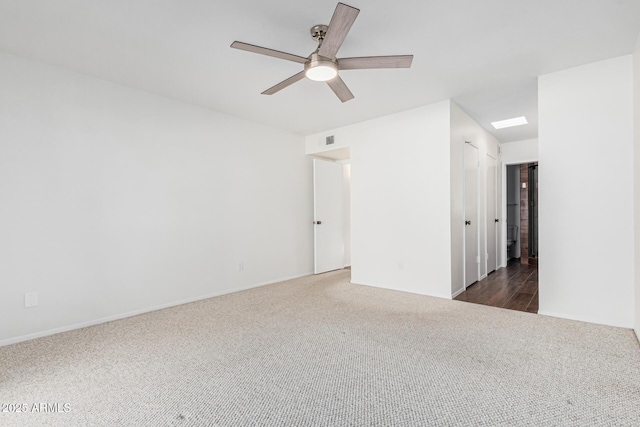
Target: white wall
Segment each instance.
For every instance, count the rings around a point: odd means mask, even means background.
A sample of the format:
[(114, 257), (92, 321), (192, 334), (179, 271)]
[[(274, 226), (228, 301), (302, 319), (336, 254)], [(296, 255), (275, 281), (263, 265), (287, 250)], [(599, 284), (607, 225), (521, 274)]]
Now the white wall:
[[(147, 310), (310, 273), (312, 269), (312, 186), (310, 161), (304, 154), (302, 137), (132, 89), (0, 53), (0, 267), (1, 296), (0, 301), (0, 345)], [(39, 306), (24, 309), (24, 293), (39, 292)], [(244, 271), (238, 272), (238, 262), (244, 262)]]
[(350, 190), (351, 186), (350, 181), (351, 181), (350, 174), (350, 162), (343, 165), (343, 228), (344, 250), (344, 266), (346, 267), (351, 266), (351, 211), (350, 207), (351, 201)]
[(449, 164), (445, 159), (449, 159), (449, 100), (373, 120), (308, 136), (306, 140), (307, 153), (312, 154), (326, 150), (324, 140), (327, 135), (335, 135), (335, 142), (330, 149), (350, 147), (351, 159), (351, 240), (352, 282), (447, 298), (451, 297), (450, 287), (449, 184)]
[(527, 140), (505, 143), (501, 143), (501, 149), (502, 161), (504, 165), (528, 163), (538, 161), (538, 139)]
[(628, 55), (539, 77), (539, 248), (539, 281), (540, 313), (555, 316), (632, 328), (634, 315), (633, 296), (633, 103), (632, 56)]
[[(464, 146), (467, 140), (479, 149), (479, 176), (480, 182), (478, 195), (480, 203), (479, 207), (481, 220), (480, 233), (480, 278), (486, 277), (487, 273), (486, 255), (487, 251), (486, 183), (486, 161), (487, 155), (491, 155), (496, 160), (497, 168), (497, 183), (502, 181), (501, 160), (498, 150), (499, 142), (455, 104), (451, 102), (451, 120), (450, 149), (451, 169), (450, 173), (451, 189), (450, 207), (451, 213), (451, 265), (452, 271), (451, 292), (454, 297), (464, 291), (464, 232), (465, 211), (464, 200), (464, 183), (465, 179), (464, 164)], [(498, 207), (502, 204), (500, 195), (496, 190), (496, 198), (498, 198)], [(502, 234), (498, 229), (498, 243), (502, 240)], [(503, 253), (499, 248), (498, 253)]]
[[(538, 162), (538, 139), (531, 139), (529, 140), (518, 141), (501, 144), (501, 150), (503, 166), (503, 174), (506, 174), (506, 165), (517, 165), (525, 163)], [(506, 236), (507, 231), (506, 228), (507, 208), (506, 203), (502, 203), (502, 217), (506, 219), (502, 224), (503, 236)], [(502, 190), (503, 200), (506, 200), (507, 194), (506, 180), (502, 181)], [(502, 253), (502, 265), (506, 266), (508, 258), (505, 246)], [(518, 208), (517, 217), (518, 219), (517, 224), (520, 228), (520, 214)], [(518, 241), (517, 253), (520, 257), (520, 244)], [(517, 195), (518, 204), (520, 197), (520, 192), (518, 188)], [(516, 178), (519, 184), (519, 171)]]
[(634, 326), (636, 334), (640, 340), (640, 37), (639, 35), (633, 55), (634, 91), (634, 170), (634, 226), (635, 272), (635, 321)]

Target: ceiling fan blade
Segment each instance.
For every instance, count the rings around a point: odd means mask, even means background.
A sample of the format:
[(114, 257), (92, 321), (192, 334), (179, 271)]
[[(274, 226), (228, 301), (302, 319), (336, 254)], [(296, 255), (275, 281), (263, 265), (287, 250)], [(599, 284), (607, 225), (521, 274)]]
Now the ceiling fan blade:
[(325, 36), (319, 49), (318, 54), (327, 58), (335, 58), (338, 51), (360, 11), (360, 10), (344, 4), (342, 3), (338, 3), (329, 25)]
[(264, 55), (274, 57), (291, 61), (304, 64), (309, 59), (300, 56), (262, 47), (249, 44), (237, 41), (234, 41), (231, 45), (232, 48), (243, 50)]
[(261, 94), (266, 95), (271, 95), (289, 86), (305, 77), (305, 73), (306, 72), (302, 71), (266, 90)]
[(410, 68), (413, 60), (413, 55), (400, 55), (396, 56), (382, 56), (364, 57), (344, 58), (338, 59), (339, 70), (368, 69), (399, 68)]
[(337, 76), (331, 80), (327, 81), (328, 85), (343, 103), (350, 100), (354, 98), (354, 96), (344, 82), (340, 77), (341, 76)]

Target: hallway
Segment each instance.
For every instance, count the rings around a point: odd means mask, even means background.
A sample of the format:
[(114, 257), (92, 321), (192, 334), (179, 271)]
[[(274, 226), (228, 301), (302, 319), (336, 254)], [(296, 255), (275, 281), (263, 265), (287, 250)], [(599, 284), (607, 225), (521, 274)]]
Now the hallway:
[(538, 265), (527, 265), (521, 264), (519, 259), (511, 259), (506, 267), (492, 273), (486, 278), (473, 284), (465, 291), (456, 297), (456, 300), (533, 313), (538, 313)]

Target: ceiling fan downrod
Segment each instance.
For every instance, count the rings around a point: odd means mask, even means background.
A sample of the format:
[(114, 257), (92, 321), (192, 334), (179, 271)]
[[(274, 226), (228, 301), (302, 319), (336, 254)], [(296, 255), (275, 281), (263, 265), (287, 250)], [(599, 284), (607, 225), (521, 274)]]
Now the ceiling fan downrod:
[(317, 42), (321, 44), (325, 37), (328, 27), (329, 26), (325, 25), (320, 24), (322, 25), (317, 25), (313, 26), (310, 30), (311, 37)]

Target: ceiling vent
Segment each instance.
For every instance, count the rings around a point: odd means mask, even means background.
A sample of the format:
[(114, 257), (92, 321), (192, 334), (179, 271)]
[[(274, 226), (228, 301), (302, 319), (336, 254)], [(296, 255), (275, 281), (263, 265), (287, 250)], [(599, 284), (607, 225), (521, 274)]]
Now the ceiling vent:
[(334, 135), (330, 135), (332, 136), (327, 136), (325, 140), (325, 144), (328, 145), (326, 146), (334, 144)]

